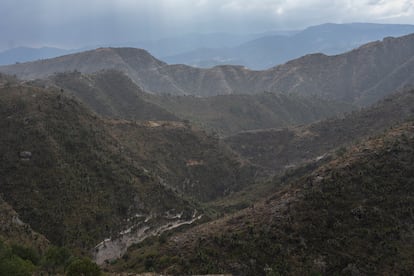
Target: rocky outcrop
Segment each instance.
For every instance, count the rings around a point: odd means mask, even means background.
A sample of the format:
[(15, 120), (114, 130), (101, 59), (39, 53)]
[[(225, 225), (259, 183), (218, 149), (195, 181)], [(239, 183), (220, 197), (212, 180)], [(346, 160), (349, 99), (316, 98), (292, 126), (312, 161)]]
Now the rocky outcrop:
[(9, 243), (15, 243), (22, 244), (35, 249), (39, 252), (45, 251), (49, 245), (49, 241), (42, 235), (34, 231), (33, 230), (30, 225), (22, 221), (21, 219), (14, 209), (0, 196), (0, 240), (5, 241)]
[(96, 246), (93, 253), (95, 262), (100, 265), (122, 257), (126, 252), (129, 246), (143, 241), (147, 238), (153, 236), (158, 236), (164, 232), (177, 228), (183, 225), (189, 225), (202, 218), (202, 215), (197, 215), (196, 209), (190, 218), (184, 218), (182, 213), (172, 215), (168, 213), (161, 217), (157, 217), (152, 215), (147, 216), (137, 215), (132, 219), (143, 218), (142, 220), (134, 224), (127, 229), (121, 231), (117, 237), (106, 239)]

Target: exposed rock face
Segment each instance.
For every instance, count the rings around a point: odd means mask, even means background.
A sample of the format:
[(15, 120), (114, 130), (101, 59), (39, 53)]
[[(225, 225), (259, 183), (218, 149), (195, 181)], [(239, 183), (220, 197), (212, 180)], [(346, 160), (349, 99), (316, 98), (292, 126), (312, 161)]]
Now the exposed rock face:
[(29, 151), (23, 151), (19, 153), (19, 156), (22, 161), (29, 161), (32, 157), (32, 153)]
[(42, 235), (34, 231), (30, 226), (30, 225), (23, 222), (19, 216), (13, 208), (0, 196), (0, 239), (7, 242), (12, 243), (17, 243), (26, 245), (35, 249), (40, 252), (44, 252), (49, 245), (49, 241)]
[[(181, 226), (191, 224), (200, 219), (201, 219), (202, 215), (197, 215), (196, 210), (191, 217), (187, 219), (182, 216), (182, 213), (172, 216), (167, 215), (160, 219), (152, 216), (151, 215), (138, 222), (127, 229), (120, 232), (118, 237), (110, 238), (104, 240), (95, 247), (94, 254), (94, 259), (97, 264), (101, 265), (105, 263), (119, 258), (126, 253), (129, 246), (141, 242), (147, 238), (153, 236), (157, 236), (165, 232)], [(164, 221), (163, 223), (159, 221)]]

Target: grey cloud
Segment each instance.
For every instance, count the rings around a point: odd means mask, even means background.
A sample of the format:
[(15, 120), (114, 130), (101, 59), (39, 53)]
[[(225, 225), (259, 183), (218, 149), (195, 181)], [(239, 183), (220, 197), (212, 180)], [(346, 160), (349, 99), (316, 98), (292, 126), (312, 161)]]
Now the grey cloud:
[(191, 32), (260, 32), (279, 29), (297, 29), (312, 25), (329, 22), (340, 23), (357, 21), (362, 22), (414, 23), (414, 4), (412, 0), (301, 0), (138, 0), (35, 0), (0, 0), (0, 30), (1, 34), (0, 49), (13, 45), (38, 45), (45, 44), (71, 47), (97, 43), (108, 43), (152, 39)]

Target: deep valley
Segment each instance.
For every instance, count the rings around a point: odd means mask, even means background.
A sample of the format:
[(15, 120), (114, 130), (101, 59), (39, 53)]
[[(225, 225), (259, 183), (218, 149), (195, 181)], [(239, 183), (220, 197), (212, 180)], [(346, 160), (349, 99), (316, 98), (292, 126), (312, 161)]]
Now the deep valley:
[(201, 68), (180, 64), (169, 64), (154, 57), (146, 50), (128, 47), (104, 47), (43, 60), (0, 66), (0, 275), (138, 275), (143, 272), (151, 275), (412, 275), (414, 266), (414, 33), (403, 36), (384, 38), (332, 56), (313, 52), (266, 70), (252, 70), (243, 66), (229, 65)]

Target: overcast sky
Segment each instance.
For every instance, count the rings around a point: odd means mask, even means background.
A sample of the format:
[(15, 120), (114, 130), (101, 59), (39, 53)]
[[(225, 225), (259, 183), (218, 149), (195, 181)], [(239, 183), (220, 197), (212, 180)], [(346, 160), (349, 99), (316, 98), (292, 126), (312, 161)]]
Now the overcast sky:
[(414, 24), (414, 0), (0, 0), (0, 49), (21, 46), (53, 46), (69, 48), (101, 43), (111, 43), (154, 39), (192, 32), (203, 33), (220, 32), (243, 33), (257, 33), (272, 30), (286, 30), (299, 29), (323, 23), (373, 22)]

